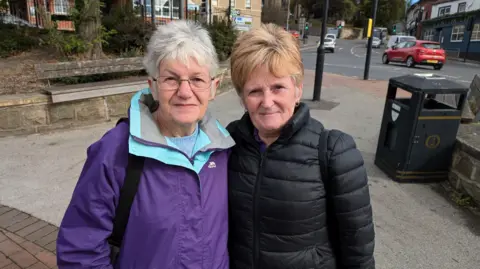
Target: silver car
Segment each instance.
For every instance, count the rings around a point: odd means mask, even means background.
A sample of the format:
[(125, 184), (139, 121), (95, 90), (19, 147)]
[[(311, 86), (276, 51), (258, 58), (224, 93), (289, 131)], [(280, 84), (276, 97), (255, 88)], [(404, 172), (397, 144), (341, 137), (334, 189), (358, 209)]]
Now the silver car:
[[(335, 52), (336, 40), (334, 39), (329, 38), (325, 38), (324, 43), (325, 50), (329, 51), (333, 53)], [(317, 45), (317, 49), (320, 45), (320, 41), (318, 41)]]
[[(373, 37), (372, 42), (372, 48), (380, 48), (381, 44), (381, 40), (377, 37)], [(365, 47), (368, 47), (368, 38), (366, 41)]]

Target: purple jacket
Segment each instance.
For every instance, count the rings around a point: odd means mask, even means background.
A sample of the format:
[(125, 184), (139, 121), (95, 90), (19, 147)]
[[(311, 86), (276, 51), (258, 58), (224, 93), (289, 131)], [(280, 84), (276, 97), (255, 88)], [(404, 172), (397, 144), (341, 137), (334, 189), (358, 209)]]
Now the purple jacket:
[[(199, 124), (200, 131), (196, 143), (193, 158), (189, 158), (181, 152), (165, 137), (161, 135), (148, 109), (143, 103), (145, 94), (149, 94), (149, 90), (145, 89), (134, 96), (129, 110), (130, 124), (122, 123), (109, 131), (98, 141), (90, 146), (87, 151), (87, 159), (60, 227), (57, 242), (57, 261), (59, 269), (73, 268), (164, 269), (229, 269), (229, 259), (227, 249), (228, 227), (227, 168), (229, 149), (235, 144), (227, 131), (214, 119), (207, 115)], [(141, 178), (137, 194), (133, 203), (118, 262), (115, 267), (110, 264), (108, 238), (112, 231), (115, 209), (118, 204), (119, 192), (123, 183), (129, 153), (146, 157), (143, 174)]]

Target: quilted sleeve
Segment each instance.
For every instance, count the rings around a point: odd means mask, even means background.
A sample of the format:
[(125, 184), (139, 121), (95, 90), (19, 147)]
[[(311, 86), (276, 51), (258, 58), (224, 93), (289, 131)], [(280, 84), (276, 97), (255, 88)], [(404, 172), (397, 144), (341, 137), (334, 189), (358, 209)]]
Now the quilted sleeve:
[(339, 255), (338, 260), (339, 268), (346, 269), (375, 269), (375, 263), (374, 256), (375, 236), (372, 209), (370, 201), (370, 197), (367, 174), (363, 158), (360, 152), (357, 148), (353, 138), (349, 135), (333, 129), (328, 143), (333, 146), (331, 152), (329, 165), (330, 179), (332, 184), (333, 212), (337, 224), (338, 252)]

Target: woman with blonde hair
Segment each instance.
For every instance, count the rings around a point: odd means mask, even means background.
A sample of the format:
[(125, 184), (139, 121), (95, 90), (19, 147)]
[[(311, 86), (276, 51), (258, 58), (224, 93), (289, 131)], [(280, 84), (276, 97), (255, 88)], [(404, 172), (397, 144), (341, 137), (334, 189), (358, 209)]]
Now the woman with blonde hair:
[(342, 268), (375, 269), (374, 252), (374, 229), (367, 176), (362, 156), (351, 136), (338, 130), (328, 130), (318, 121), (311, 117), (307, 105), (301, 102), (303, 87), (304, 71), (298, 43), (288, 32), (273, 24), (268, 24), (241, 35), (235, 43), (231, 57), (232, 81), (246, 111), (242, 118), (229, 124), (227, 128), (236, 142), (229, 159), (229, 198), (230, 220), (229, 243), (231, 269), (331, 269)]

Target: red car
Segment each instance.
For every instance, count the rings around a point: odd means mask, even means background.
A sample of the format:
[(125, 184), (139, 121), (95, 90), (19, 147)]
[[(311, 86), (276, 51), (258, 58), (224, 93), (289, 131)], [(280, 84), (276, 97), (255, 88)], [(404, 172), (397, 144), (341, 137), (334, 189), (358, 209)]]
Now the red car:
[(298, 39), (300, 35), (300, 33), (299, 32), (294, 30), (291, 30), (289, 31), (293, 36), (294, 37)]
[(413, 40), (400, 43), (395, 46), (386, 50), (383, 55), (382, 60), (383, 64), (388, 64), (390, 62), (397, 62), (406, 63), (407, 67), (413, 67), (416, 65), (427, 65), (432, 66), (436, 70), (440, 70), (446, 62), (446, 57), (444, 49), (441, 48), (440, 43), (431, 41), (419, 40)]

